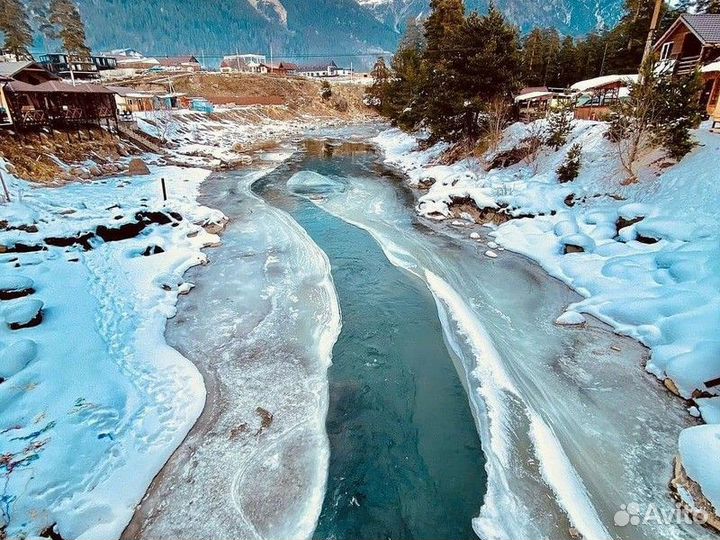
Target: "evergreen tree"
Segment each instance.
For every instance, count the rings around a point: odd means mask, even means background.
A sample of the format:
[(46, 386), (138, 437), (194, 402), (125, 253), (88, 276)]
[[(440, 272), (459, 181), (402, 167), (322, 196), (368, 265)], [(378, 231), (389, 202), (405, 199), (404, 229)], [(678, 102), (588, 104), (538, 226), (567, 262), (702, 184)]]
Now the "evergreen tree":
[(463, 0), (431, 0), (430, 5), (432, 12), (424, 24), (425, 30), (425, 36), (427, 43), (427, 58), (433, 62), (440, 62), (449, 53), (448, 49), (452, 47), (452, 41), (456, 33), (462, 26), (464, 22), (464, 4)]
[(90, 55), (90, 49), (86, 43), (86, 39), (85, 28), (77, 6), (73, 0), (50, 0), (50, 14), (49, 21), (52, 26), (50, 37), (60, 39), (66, 52), (71, 55), (84, 56)]
[(697, 0), (695, 7), (697, 12), (701, 13), (720, 14), (720, 0)]
[(391, 95), (389, 91), (389, 87), (391, 79), (391, 70), (387, 67), (384, 57), (379, 57), (371, 71), (371, 76), (373, 80), (373, 84), (366, 91), (366, 95), (365, 99), (366, 103), (387, 116), (392, 116), (392, 112), (390, 108), (389, 100)]
[(434, 138), (455, 141), (464, 139), (477, 140), (484, 131), (481, 121), (488, 104), (496, 98), (509, 99), (518, 86), (520, 62), (520, 51), (517, 30), (508, 23), (500, 12), (491, 5), (487, 15), (483, 16), (473, 13), (464, 20), (460, 28), (450, 34), (451, 52), (444, 57), (441, 64), (429, 66), (433, 71), (430, 81), (432, 94), (426, 110), (426, 120)]
[(563, 39), (558, 56), (558, 75), (554, 82), (553, 86), (564, 88), (568, 87), (581, 79), (578, 58), (578, 51), (573, 38), (568, 36)]
[(29, 48), (32, 43), (32, 32), (25, 7), (19, 0), (0, 0), (0, 31), (4, 36), (4, 43), (3, 47), (15, 56), (16, 60), (30, 57)]
[(570, 148), (563, 162), (556, 171), (559, 182), (564, 183), (575, 180), (578, 176), (581, 168), (582, 146), (580, 143), (575, 143)]
[(701, 120), (701, 109), (698, 98), (702, 90), (702, 77), (699, 70), (685, 76), (667, 77), (659, 78), (656, 85), (656, 92), (659, 102), (657, 117), (652, 136), (653, 142), (664, 148), (669, 156), (674, 159), (679, 160), (692, 150), (695, 145), (689, 130), (697, 128)]
[(426, 49), (426, 39), (419, 23), (409, 24), (392, 63), (393, 77), (388, 87), (388, 96), (384, 99), (390, 117), (394, 119), (399, 127), (409, 130), (413, 129), (424, 119), (425, 103), (425, 94), (427, 74), (426, 65), (423, 60)]

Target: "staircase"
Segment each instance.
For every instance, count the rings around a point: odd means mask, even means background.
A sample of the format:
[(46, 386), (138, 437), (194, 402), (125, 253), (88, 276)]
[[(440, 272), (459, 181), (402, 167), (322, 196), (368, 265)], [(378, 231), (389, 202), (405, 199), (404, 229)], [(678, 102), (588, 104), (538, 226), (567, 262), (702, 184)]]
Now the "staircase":
[(166, 150), (158, 145), (154, 140), (130, 124), (126, 124), (118, 123), (118, 132), (142, 148), (149, 151), (159, 154), (165, 154)]

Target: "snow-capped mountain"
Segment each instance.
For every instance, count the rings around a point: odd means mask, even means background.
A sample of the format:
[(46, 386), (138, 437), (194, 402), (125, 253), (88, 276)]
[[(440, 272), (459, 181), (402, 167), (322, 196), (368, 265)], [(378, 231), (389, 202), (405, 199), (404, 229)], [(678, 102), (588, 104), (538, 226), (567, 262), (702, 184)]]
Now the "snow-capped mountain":
[[(620, 17), (622, 0), (546, 0), (542, 2), (534, 0), (496, 0), (495, 5), (513, 22), (525, 30), (538, 26), (556, 27), (563, 34), (581, 35), (596, 29), (614, 25)], [(416, 17), (429, 11), (429, 0), (357, 0), (360, 5), (372, 10), (379, 19), (396, 30), (402, 27), (409, 17)], [(485, 12), (489, 4), (489, 0), (465, 0), (467, 9)]]

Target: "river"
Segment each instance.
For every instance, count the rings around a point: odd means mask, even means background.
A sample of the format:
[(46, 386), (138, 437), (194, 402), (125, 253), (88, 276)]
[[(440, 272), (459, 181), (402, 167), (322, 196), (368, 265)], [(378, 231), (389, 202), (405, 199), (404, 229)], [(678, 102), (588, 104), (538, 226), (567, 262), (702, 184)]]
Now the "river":
[(206, 182), (203, 203), (223, 210), (232, 220), (220, 248), (210, 251), (210, 266), (190, 271), (198, 288), (179, 304), (179, 316), (168, 325), (167, 339), (203, 371), (211, 396), (200, 421), (157, 479), (127, 532), (139, 537), (214, 537), (295, 538), (314, 533), (316, 538), (575, 538), (654, 538), (711, 537), (708, 531), (681, 523), (614, 524), (614, 514), (632, 502), (674, 510), (667, 488), (677, 433), (692, 422), (681, 404), (641, 368), (647, 351), (633, 341), (614, 335), (598, 323), (585, 328), (558, 327), (552, 322), (577, 296), (524, 258), (505, 252), (497, 259), (483, 257), (483, 244), (469, 240), (469, 231), (417, 219), (412, 194), (379, 165), (378, 158), (366, 145), (310, 142), (272, 171), (218, 173)]

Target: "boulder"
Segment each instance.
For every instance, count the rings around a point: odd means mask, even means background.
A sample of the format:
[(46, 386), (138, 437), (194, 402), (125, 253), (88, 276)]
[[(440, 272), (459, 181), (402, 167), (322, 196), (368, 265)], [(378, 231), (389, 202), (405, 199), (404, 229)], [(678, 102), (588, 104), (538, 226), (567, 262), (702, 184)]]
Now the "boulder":
[(0, 277), (0, 300), (8, 300), (27, 296), (34, 293), (34, 283), (32, 279), (21, 275), (5, 275)]
[(37, 326), (42, 322), (42, 311), (44, 304), (40, 299), (23, 299), (5, 309), (4, 314), (4, 318), (6, 323), (11, 330), (15, 330)]
[(138, 158), (134, 158), (129, 162), (128, 169), (128, 174), (132, 176), (149, 175), (150, 171), (146, 163), (142, 159)]

